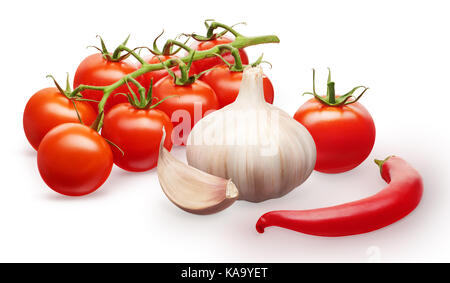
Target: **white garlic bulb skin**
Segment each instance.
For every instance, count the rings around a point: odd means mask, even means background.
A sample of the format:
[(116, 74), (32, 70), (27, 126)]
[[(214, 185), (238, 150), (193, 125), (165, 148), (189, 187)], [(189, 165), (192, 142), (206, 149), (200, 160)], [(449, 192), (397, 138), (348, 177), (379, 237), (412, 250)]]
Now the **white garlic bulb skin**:
[(265, 102), (263, 88), (262, 69), (258, 67), (249, 67), (244, 70), (243, 78), (239, 94), (235, 102), (221, 109), (210, 114), (198, 122), (193, 129), (188, 139), (187, 146), (187, 158), (189, 165), (213, 175), (232, 180), (239, 191), (239, 199), (255, 202), (259, 202), (283, 196), (302, 184), (310, 175), (314, 168), (316, 160), (316, 148), (313, 139), (307, 130), (285, 112), (274, 106)]

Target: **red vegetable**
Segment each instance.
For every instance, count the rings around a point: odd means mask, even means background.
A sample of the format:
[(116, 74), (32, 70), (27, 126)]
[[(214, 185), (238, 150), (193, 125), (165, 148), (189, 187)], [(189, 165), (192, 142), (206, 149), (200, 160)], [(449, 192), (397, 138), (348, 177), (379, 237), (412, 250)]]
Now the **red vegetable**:
[[(167, 134), (164, 144), (167, 151), (172, 148), (171, 134), (172, 130), (172, 124), (168, 116), (163, 111), (152, 109), (139, 109), (127, 103), (115, 105), (105, 116), (102, 131), (102, 136), (116, 145), (111, 147), (114, 157), (114, 163), (121, 168), (128, 171), (141, 172), (154, 168), (157, 164), (160, 143), (162, 136), (162, 128), (165, 127)], [(124, 151), (122, 154), (117, 147)]]
[[(313, 94), (315, 97), (304, 104), (298, 109), (294, 116), (295, 119), (308, 129), (316, 144), (317, 152), (317, 158), (315, 170), (325, 173), (339, 173), (348, 171), (356, 167), (364, 161), (369, 155), (374, 145), (376, 133), (374, 122), (370, 114), (363, 105), (357, 102), (367, 88), (360, 86), (353, 89), (347, 94), (340, 96), (335, 96), (334, 84), (329, 75), (327, 97), (322, 97), (317, 95), (313, 86)], [(358, 98), (353, 98), (353, 93), (359, 88), (364, 88), (364, 90)]]
[[(105, 86), (113, 84), (125, 76), (137, 70), (137, 66), (133, 63), (127, 60), (128, 55), (121, 56), (121, 51), (118, 47), (113, 54), (109, 53), (104, 44), (103, 40), (100, 38), (102, 45), (101, 53), (94, 54), (89, 56), (82, 61), (78, 67), (74, 79), (74, 88), (76, 88), (80, 85), (101, 86)], [(126, 85), (122, 85), (113, 91), (106, 103), (104, 109), (105, 114), (115, 105), (121, 103), (127, 102), (127, 98), (121, 95), (114, 95), (118, 93), (128, 93), (128, 89)], [(84, 98), (99, 101), (103, 98), (103, 91), (89, 89), (81, 92)], [(98, 112), (98, 102), (90, 102), (93, 108)], [(121, 46), (125, 46), (128, 39)], [(137, 91), (134, 85), (133, 90)]]
[[(168, 116), (163, 112), (159, 110), (153, 109), (158, 104), (152, 105), (151, 87), (145, 96), (145, 89), (141, 87), (141, 92), (140, 100), (129, 97), (130, 102), (116, 105), (105, 115), (102, 131), (102, 136), (114, 144), (111, 148), (114, 156), (114, 163), (118, 166), (125, 170), (139, 172), (150, 170), (157, 165), (161, 140), (164, 127), (167, 134), (164, 143), (165, 148), (170, 151), (172, 147), (171, 135), (172, 131), (172, 124)], [(119, 147), (123, 152), (118, 149)]]
[[(202, 76), (201, 80), (206, 82), (212, 87), (216, 94), (221, 108), (235, 101), (239, 92), (240, 86), (242, 79), (242, 72), (238, 71), (231, 71), (229, 66), (225, 65), (216, 66), (216, 67)], [(274, 91), (273, 86), (270, 80), (265, 76), (263, 78), (263, 83), (265, 100), (272, 105), (274, 98)]]
[(187, 78), (188, 69), (183, 66), (182, 72), (186, 73), (180, 79), (173, 74), (162, 79), (155, 84), (153, 91), (154, 97), (160, 101), (165, 99), (164, 103), (161, 104), (157, 107), (164, 112), (170, 117), (173, 124), (173, 129), (172, 140), (175, 145), (185, 145), (189, 134), (196, 122), (202, 118), (209, 112), (219, 109), (219, 103), (216, 95), (213, 89), (206, 83), (200, 80), (195, 76)]
[(423, 191), (423, 186), (422, 179), (418, 172), (405, 161), (398, 157), (390, 157), (383, 161), (375, 160), (380, 167), (382, 178), (389, 184), (386, 188), (373, 196), (357, 201), (331, 207), (310, 210), (290, 211), (275, 211), (264, 214), (257, 222), (256, 228), (259, 233), (263, 233), (265, 228), (271, 226), (277, 226), (303, 233), (312, 235), (332, 237), (354, 235), (368, 232), (382, 228), (399, 220), (407, 215), (416, 208), (421, 199)]
[(94, 130), (84, 125), (76, 123), (66, 123), (53, 128), (44, 138), (40, 144), (37, 157), (39, 171), (44, 181), (50, 188), (59, 193), (70, 196), (81, 196), (91, 193), (101, 186), (107, 179), (111, 171), (113, 163), (113, 155), (107, 142)]
[[(77, 69), (74, 80), (74, 89), (80, 85), (105, 86), (110, 85), (116, 82), (126, 75), (131, 73), (137, 70), (137, 67), (132, 63), (125, 60), (116, 62), (105, 59), (102, 54), (93, 54), (81, 62)], [(126, 98), (120, 95), (115, 95), (113, 94), (129, 92), (126, 86), (122, 85), (114, 91), (106, 103), (104, 110), (106, 114), (114, 105), (126, 102)], [(99, 101), (103, 98), (103, 92), (99, 90), (93, 90), (90, 89), (82, 91), (83, 98)], [(98, 111), (98, 102), (90, 102), (93, 108)]]
[[(195, 50), (200, 51), (208, 50), (218, 45), (224, 44), (228, 44), (234, 41), (229, 38), (224, 36), (220, 36), (206, 41), (197, 41), (193, 43), (190, 47)], [(199, 60), (193, 62), (193, 65), (198, 73), (208, 70), (217, 65), (222, 65), (223, 61), (217, 57), (210, 57)], [(240, 49), (239, 52), (241, 58), (242, 64), (246, 65), (249, 64), (248, 56), (244, 49)], [(222, 56), (225, 60), (232, 64), (235, 62), (234, 58), (230, 52), (225, 52)]]
[[(143, 87), (147, 89), (150, 87), (151, 83), (155, 84), (164, 77), (169, 76), (168, 70), (162, 69), (160, 70), (152, 71), (144, 74), (136, 79), (141, 83)], [(152, 64), (157, 64), (161, 62), (164, 62), (170, 59), (179, 59), (179, 57), (175, 55), (156, 55), (152, 56), (146, 57), (144, 59), (147, 63)], [(174, 74), (180, 75), (179, 67), (177, 66), (170, 69), (176, 73)], [(190, 76), (196, 74), (195, 67), (191, 66), (189, 73)], [(142, 67), (142, 64), (137, 67)]]
[[(83, 123), (90, 125), (96, 118), (96, 113), (88, 103), (83, 101), (78, 101), (69, 96), (69, 91), (65, 92), (59, 87), (46, 88), (39, 91), (32, 96), (26, 105), (23, 116), (23, 127), (28, 140), (35, 150), (37, 150), (41, 141), (49, 131), (60, 124), (72, 122), (79, 123), (79, 118), (80, 118)], [(77, 109), (79, 116), (77, 114)]]

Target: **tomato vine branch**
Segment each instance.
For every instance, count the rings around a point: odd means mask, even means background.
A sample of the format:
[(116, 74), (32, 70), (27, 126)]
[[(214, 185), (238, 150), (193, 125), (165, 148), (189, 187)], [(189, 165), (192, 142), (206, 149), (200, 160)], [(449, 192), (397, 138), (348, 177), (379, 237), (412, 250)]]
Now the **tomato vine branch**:
[(195, 61), (211, 57), (213, 57), (228, 51), (236, 52), (240, 49), (255, 45), (271, 43), (279, 43), (280, 41), (276, 35), (271, 35), (247, 37), (242, 35), (229, 26), (217, 22), (213, 22), (208, 26), (207, 37), (212, 38), (214, 35), (214, 29), (221, 28), (232, 33), (235, 37), (234, 41), (228, 44), (224, 44), (218, 45), (208, 50), (197, 51), (192, 56), (192, 49), (188, 47), (183, 43), (175, 40), (169, 40), (163, 48), (167, 51), (171, 46), (175, 45), (187, 50), (190, 54), (178, 60), (168, 60), (164, 62), (153, 64), (149, 64), (133, 50), (125, 46), (126, 41), (117, 48), (115, 53), (119, 53), (121, 51), (125, 51), (135, 57), (138, 61), (142, 63), (142, 67), (134, 72), (122, 78), (113, 84), (106, 86), (99, 86), (79, 85), (71, 94), (71, 96), (75, 96), (84, 90), (89, 89), (103, 91), (104, 94), (98, 105), (99, 113), (103, 113), (105, 104), (113, 91), (127, 82), (149, 72), (164, 69), (171, 68), (180, 63), (189, 64), (190, 60)]

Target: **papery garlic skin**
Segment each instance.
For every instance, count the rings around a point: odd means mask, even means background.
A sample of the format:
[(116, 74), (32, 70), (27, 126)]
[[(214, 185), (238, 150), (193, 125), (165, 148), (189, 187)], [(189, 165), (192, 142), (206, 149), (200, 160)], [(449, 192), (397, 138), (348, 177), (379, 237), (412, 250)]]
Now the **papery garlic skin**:
[(303, 183), (313, 171), (316, 159), (316, 148), (312, 137), (302, 125), (290, 117), (287, 113), (272, 105), (265, 102), (263, 92), (262, 69), (258, 67), (253, 68), (249, 67), (245, 69), (239, 94), (235, 102), (221, 109), (210, 114), (198, 122), (190, 134), (187, 144), (187, 158), (189, 165), (214, 175), (227, 179), (231, 179), (239, 191), (239, 199), (255, 202), (259, 202), (283, 196)]

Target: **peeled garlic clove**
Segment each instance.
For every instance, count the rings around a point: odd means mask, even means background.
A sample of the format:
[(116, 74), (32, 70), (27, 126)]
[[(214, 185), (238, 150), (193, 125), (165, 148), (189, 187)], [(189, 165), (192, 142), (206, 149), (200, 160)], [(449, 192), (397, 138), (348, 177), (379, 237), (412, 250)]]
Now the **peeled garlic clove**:
[[(171, 202), (172, 202), (180, 208), (191, 213), (205, 215), (219, 212), (231, 206), (238, 198), (239, 194), (237, 189), (231, 180), (228, 180), (208, 174), (181, 162), (173, 157), (161, 142), (160, 148), (157, 171), (160, 184), (164, 192)], [(162, 140), (165, 141), (165, 131)]]

